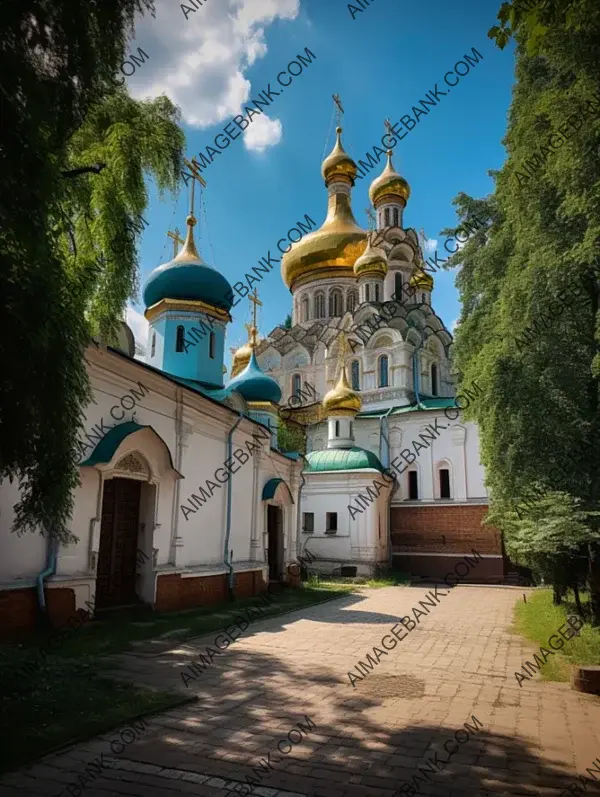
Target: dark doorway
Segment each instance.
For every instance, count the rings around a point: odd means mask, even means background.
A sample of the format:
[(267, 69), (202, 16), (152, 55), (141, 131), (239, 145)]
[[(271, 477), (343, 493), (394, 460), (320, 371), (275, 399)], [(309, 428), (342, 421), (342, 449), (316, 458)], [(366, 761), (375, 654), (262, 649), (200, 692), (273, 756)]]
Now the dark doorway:
[(267, 521), (268, 529), (268, 551), (269, 581), (279, 581), (281, 576), (282, 531), (282, 511), (279, 506), (269, 505)]
[(139, 512), (141, 488), (141, 482), (135, 480), (114, 478), (104, 483), (102, 517), (98, 561), (95, 604), (97, 608), (111, 608), (139, 603), (135, 590), (136, 558), (138, 543)]

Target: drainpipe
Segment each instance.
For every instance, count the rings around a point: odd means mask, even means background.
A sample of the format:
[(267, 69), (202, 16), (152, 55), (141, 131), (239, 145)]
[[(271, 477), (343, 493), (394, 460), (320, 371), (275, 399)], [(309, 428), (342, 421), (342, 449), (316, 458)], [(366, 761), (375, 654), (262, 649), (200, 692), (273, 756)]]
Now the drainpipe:
[[(227, 577), (228, 596), (231, 601), (235, 599), (233, 588), (234, 582), (234, 570), (231, 562), (232, 552), (230, 557), (228, 550), (231, 530), (231, 513), (232, 491), (232, 473), (230, 473), (230, 477), (227, 483), (227, 503), (226, 526), (226, 533), (223, 556), (225, 564), (229, 571)], [(232, 456), (232, 440), (233, 434), (241, 422), (244, 416), (240, 411), (239, 416), (228, 434), (227, 441), (227, 460), (230, 460)]]
[(419, 388), (420, 377), (419, 370), (419, 365), (418, 354), (425, 342), (423, 339), (416, 348), (413, 354), (413, 378), (415, 395), (417, 407), (421, 407)]
[[(389, 441), (387, 433), (388, 429), (387, 424), (387, 420), (394, 407), (390, 407), (386, 413), (380, 417), (380, 436), (379, 457), (384, 467), (389, 468)], [(387, 456), (383, 458), (383, 447), (382, 442), (384, 439), (387, 446)], [(383, 432), (384, 422), (385, 424), (385, 430), (386, 434), (384, 436)]]
[(297, 523), (296, 540), (296, 555), (298, 558), (298, 549), (302, 551), (301, 524), (301, 493), (306, 481), (304, 475), (304, 467), (307, 463), (305, 455), (298, 452), (303, 462), (303, 467), (301, 468), (300, 475), (302, 480), (299, 486), (298, 493)]
[(39, 608), (46, 623), (49, 624), (49, 620), (44, 586), (44, 582), (49, 576), (54, 576), (56, 572), (57, 562), (58, 542), (55, 537), (50, 537), (47, 544), (46, 563), (45, 569), (40, 572), (36, 578), (37, 596)]

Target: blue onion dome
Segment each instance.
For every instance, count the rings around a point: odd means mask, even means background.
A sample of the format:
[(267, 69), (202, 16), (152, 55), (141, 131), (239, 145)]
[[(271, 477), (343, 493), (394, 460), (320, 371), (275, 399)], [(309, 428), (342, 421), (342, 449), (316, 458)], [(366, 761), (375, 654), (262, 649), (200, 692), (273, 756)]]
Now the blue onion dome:
[(254, 350), (253, 350), (247, 367), (227, 384), (227, 388), (232, 389), (239, 393), (248, 401), (267, 401), (275, 403), (279, 403), (281, 399), (281, 389), (277, 381), (263, 372), (257, 362)]
[(191, 214), (187, 219), (187, 237), (181, 250), (174, 259), (158, 267), (152, 271), (144, 287), (143, 296), (145, 307), (148, 308), (164, 299), (201, 301), (227, 311), (231, 309), (233, 301), (233, 291), (227, 279), (215, 269), (204, 262), (196, 248), (193, 231), (197, 219)]

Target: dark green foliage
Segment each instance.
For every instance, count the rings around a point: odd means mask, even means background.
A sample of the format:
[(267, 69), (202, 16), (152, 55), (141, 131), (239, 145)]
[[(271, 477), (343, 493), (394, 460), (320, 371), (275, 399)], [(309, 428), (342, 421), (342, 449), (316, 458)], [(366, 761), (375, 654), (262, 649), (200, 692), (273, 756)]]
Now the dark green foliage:
[[(576, 555), (589, 555), (593, 608), (596, 620), (600, 620), (600, 568), (596, 562), (600, 497), (600, 423), (599, 400), (600, 352), (600, 201), (600, 49), (600, 6), (587, 0), (543, 0), (528, 12), (516, 12), (505, 2), (499, 15), (505, 34), (515, 36), (517, 47), (516, 81), (505, 140), (507, 160), (495, 177), (494, 195), (479, 201), (460, 193), (455, 202), (461, 223), (473, 214), (488, 221), (488, 230), (476, 233), (449, 264), (461, 267), (457, 280), (464, 304), (453, 352), (462, 381), (466, 384), (476, 379), (485, 391), (485, 399), (472, 404), (467, 414), (478, 421), (494, 520), (506, 533), (507, 543), (532, 535), (531, 513), (521, 520), (514, 515), (514, 507), (534, 494), (565, 493), (566, 498), (541, 498), (535, 513), (536, 556), (544, 556), (550, 528), (559, 529), (566, 550), (576, 527), (579, 542)], [(544, 568), (553, 570), (555, 581), (570, 583), (575, 559), (559, 552)], [(568, 140), (545, 152), (534, 170), (526, 165), (570, 119)], [(493, 33), (499, 45), (506, 43), (496, 29)]]
[[(66, 542), (69, 537), (67, 529), (73, 506), (72, 491), (78, 483), (76, 440), (90, 393), (83, 355), (93, 332), (110, 341), (129, 295), (135, 290), (137, 268), (134, 230), (147, 203), (144, 175), (151, 174), (161, 189), (176, 186), (183, 136), (176, 124), (177, 113), (166, 97), (150, 103), (137, 103), (113, 87), (113, 77), (124, 58), (135, 12), (153, 9), (151, 0), (92, 1), (85, 3), (63, 0), (8, 0), (1, 6), (0, 73), (5, 80), (0, 92), (3, 131), (0, 152), (0, 290), (3, 308), (0, 330), (0, 427), (0, 476), (18, 479), (22, 488), (14, 528), (18, 533), (37, 530)], [(99, 163), (107, 164), (100, 172), (63, 176), (62, 172)], [(107, 256), (104, 265), (96, 261), (101, 251)]]

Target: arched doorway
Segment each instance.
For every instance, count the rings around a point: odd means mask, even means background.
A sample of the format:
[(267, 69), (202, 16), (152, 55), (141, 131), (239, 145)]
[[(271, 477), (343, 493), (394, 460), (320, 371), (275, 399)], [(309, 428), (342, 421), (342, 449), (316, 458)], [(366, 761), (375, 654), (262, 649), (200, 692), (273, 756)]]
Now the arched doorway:
[(142, 482), (134, 479), (119, 478), (105, 480), (103, 489), (102, 512), (98, 557), (95, 604), (98, 609), (128, 606), (140, 603), (136, 590), (137, 560), (141, 494)]

